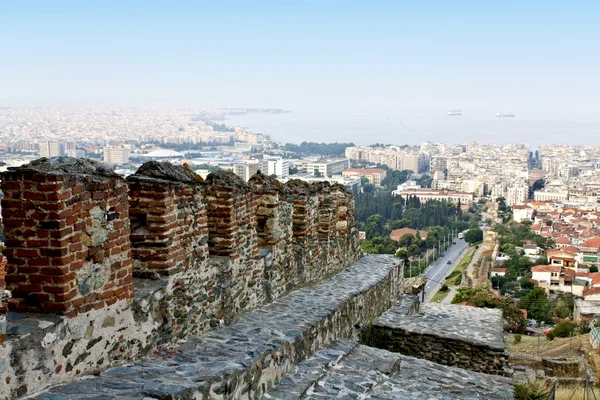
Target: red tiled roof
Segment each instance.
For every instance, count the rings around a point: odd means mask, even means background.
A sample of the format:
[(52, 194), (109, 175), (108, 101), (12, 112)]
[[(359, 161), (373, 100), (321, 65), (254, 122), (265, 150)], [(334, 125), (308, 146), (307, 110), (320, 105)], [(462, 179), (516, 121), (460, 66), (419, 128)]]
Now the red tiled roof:
[[(417, 230), (416, 230), (409, 228), (403, 228), (394, 230), (390, 233), (390, 237), (392, 240), (399, 241), (404, 235), (409, 234), (410, 234), (416, 237), (417, 233)], [(420, 229), (419, 234), (422, 239), (423, 239), (427, 238), (427, 232)]]
[(561, 266), (542, 265), (538, 265), (531, 268), (532, 273), (533, 272), (560, 272), (562, 268)]
[(491, 268), (491, 272), (506, 273), (506, 268)]
[(600, 287), (591, 287), (593, 288), (588, 288), (583, 290), (582, 295), (584, 297), (596, 294), (600, 294)]
[(600, 248), (600, 237), (595, 237), (588, 240), (582, 244), (582, 247), (593, 248)]

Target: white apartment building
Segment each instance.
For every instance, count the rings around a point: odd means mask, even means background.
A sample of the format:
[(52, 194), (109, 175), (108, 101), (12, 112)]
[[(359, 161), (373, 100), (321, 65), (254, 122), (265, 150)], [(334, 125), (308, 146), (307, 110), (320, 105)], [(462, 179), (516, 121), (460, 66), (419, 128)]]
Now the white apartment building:
[(343, 170), (349, 168), (349, 159), (338, 159), (336, 160), (321, 160), (314, 162), (306, 162), (306, 167), (307, 173), (314, 175), (319, 175), (323, 177), (331, 177), (334, 175), (342, 175)]
[(104, 148), (104, 162), (109, 164), (118, 165), (128, 164), (129, 160), (129, 148), (121, 146), (108, 146)]
[(265, 160), (266, 166), (267, 171), (264, 172), (269, 175), (275, 175), (279, 178), (287, 178), (289, 175), (290, 161), (286, 160), (280, 158), (278, 159), (269, 159)]
[(545, 201), (549, 200), (566, 201), (569, 199), (568, 191), (560, 192), (535, 191), (534, 194), (534, 200), (537, 201)]
[(64, 149), (61, 143), (53, 142), (44, 142), (40, 144), (40, 156), (48, 158), (53, 157), (57, 157), (64, 156)]
[(256, 160), (249, 160), (251, 161), (246, 161), (239, 163), (233, 165), (233, 173), (242, 178), (246, 183), (260, 168), (262, 173), (267, 173), (261, 169), (261, 165), (262, 161)]
[(506, 193), (506, 201), (509, 206), (518, 205), (524, 204), (528, 198), (529, 190), (528, 186), (525, 184), (519, 185), (515, 184), (508, 187)]

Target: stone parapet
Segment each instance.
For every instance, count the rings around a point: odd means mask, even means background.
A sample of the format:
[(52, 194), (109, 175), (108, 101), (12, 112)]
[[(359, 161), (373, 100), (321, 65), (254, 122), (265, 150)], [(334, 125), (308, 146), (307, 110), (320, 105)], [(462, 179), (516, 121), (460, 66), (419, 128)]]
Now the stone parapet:
[[(106, 370), (88, 378), (52, 388), (38, 398), (80, 399), (101, 395), (113, 398), (132, 396), (136, 397), (214, 399), (258, 398), (275, 385), (299, 363), (335, 340), (358, 337), (357, 327), (366, 325), (387, 308), (401, 295), (402, 268), (392, 256), (367, 256), (351, 267), (322, 283), (309, 288), (300, 289), (257, 310), (244, 315), (229, 326), (190, 340), (180, 346), (154, 355), (144, 362)], [(131, 346), (145, 348), (145, 335), (134, 341), (136, 332), (149, 332), (145, 327), (152, 322), (140, 320), (132, 311), (123, 310), (116, 319), (102, 323), (86, 337), (87, 330), (83, 326), (83, 336), (78, 339), (71, 337), (57, 338), (57, 342), (47, 347), (34, 343), (42, 367), (47, 364), (53, 368), (70, 363), (70, 370), (90, 371), (86, 366), (94, 366), (106, 347), (119, 355), (131, 350)], [(41, 389), (39, 385), (26, 387), (10, 384), (10, 392), (4, 386), (0, 386), (0, 397), (18, 390), (23, 394)], [(114, 337), (126, 325), (128, 341), (115, 341)], [(37, 333), (40, 339), (60, 329), (58, 326), (50, 331)], [(53, 357), (41, 357), (52, 350), (57, 354)], [(29, 373), (43, 374), (44, 368)], [(32, 375), (27, 382), (35, 382)], [(25, 355), (34, 353), (31, 348)]]

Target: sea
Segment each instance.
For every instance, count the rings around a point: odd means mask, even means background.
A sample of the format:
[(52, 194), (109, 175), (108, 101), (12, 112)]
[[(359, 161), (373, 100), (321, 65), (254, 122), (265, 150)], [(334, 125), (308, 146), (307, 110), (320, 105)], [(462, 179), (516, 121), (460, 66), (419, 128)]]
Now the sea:
[(252, 132), (269, 134), (272, 140), (285, 143), (316, 142), (352, 142), (358, 145), (367, 145), (377, 143), (400, 145), (418, 145), (426, 141), (441, 142), (448, 144), (466, 143), (473, 141), (483, 144), (493, 144), (526, 143), (534, 150), (541, 144), (564, 144), (600, 146), (600, 117), (596, 118), (530, 118), (518, 115), (514, 117), (498, 117), (494, 114), (473, 116), (465, 115), (460, 116), (434, 115), (412, 116), (379, 116), (357, 113), (334, 113), (326, 114), (293, 112), (278, 114), (248, 114), (232, 116), (226, 120), (227, 125), (243, 127)]

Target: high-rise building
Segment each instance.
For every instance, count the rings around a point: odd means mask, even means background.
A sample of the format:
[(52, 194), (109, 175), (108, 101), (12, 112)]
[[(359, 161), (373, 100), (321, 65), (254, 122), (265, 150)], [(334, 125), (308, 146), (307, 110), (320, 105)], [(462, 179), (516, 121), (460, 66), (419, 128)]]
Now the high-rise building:
[(260, 169), (262, 173), (267, 173), (260, 167), (263, 167), (263, 163), (262, 160), (247, 160), (249, 161), (244, 161), (240, 163), (233, 164), (233, 173), (242, 178), (246, 182)]
[(267, 175), (275, 175), (279, 178), (286, 178), (289, 176), (289, 172), (290, 162), (286, 160), (280, 158), (278, 159), (271, 159), (265, 160), (267, 164)]
[(44, 142), (40, 144), (40, 156), (48, 158), (53, 157), (57, 157), (64, 156), (64, 150), (62, 144), (55, 142), (51, 142), (47, 141), (49, 142)]
[(118, 147), (108, 146), (104, 148), (104, 162), (109, 164), (120, 165), (127, 164), (129, 161), (129, 148), (120, 146)]

